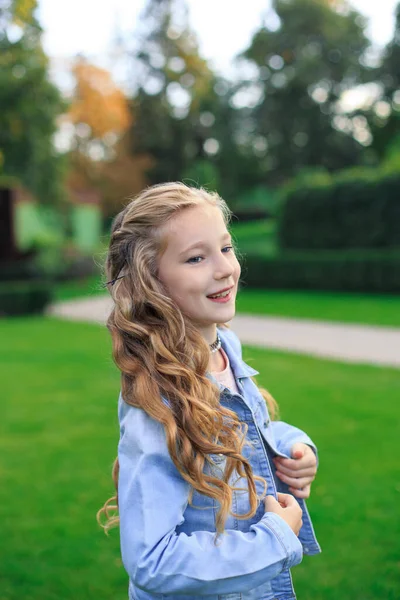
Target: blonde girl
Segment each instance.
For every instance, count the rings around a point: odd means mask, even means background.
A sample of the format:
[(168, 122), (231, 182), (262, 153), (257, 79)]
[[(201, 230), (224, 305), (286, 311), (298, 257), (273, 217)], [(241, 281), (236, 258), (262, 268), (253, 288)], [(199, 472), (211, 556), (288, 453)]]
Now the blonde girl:
[[(301, 561), (303, 554), (317, 554), (320, 550), (305, 503), (317, 468), (316, 448), (307, 434), (277, 419), (277, 407), (270, 394), (258, 388), (252, 378), (259, 373), (243, 361), (239, 339), (226, 324), (234, 317), (240, 269), (228, 228), (230, 210), (218, 194), (173, 182), (149, 187), (131, 201), (114, 219), (106, 265), (107, 285), (114, 303), (107, 325), (112, 337), (113, 357), (121, 373), (121, 390), (118, 403), (120, 437), (113, 475), (117, 493), (98, 513), (99, 520), (106, 518), (105, 529), (119, 523), (122, 559), (129, 578), (129, 600), (179, 599), (238, 600), (293, 600), (295, 596), (289, 569)], [(111, 512), (118, 507), (119, 518)]]

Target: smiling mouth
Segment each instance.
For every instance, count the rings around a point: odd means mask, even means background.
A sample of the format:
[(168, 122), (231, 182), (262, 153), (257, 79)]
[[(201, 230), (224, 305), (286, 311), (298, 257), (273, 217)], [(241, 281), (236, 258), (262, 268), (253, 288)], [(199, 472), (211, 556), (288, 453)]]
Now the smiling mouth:
[(206, 298), (213, 299), (222, 298), (226, 298), (231, 292), (233, 288), (234, 287), (231, 287), (227, 289), (220, 292), (216, 294), (206, 296), (208, 297)]

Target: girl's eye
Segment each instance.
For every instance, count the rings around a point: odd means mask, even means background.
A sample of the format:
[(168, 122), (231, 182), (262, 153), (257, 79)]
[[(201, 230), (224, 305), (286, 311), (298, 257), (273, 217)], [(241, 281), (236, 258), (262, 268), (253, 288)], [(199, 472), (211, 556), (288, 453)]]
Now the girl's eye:
[[(201, 256), (196, 256), (188, 259), (186, 262), (190, 264), (196, 264), (200, 263), (203, 259), (203, 257)], [(224, 246), (226, 247), (222, 248), (222, 252), (226, 253), (230, 252), (233, 248), (232, 246)]]

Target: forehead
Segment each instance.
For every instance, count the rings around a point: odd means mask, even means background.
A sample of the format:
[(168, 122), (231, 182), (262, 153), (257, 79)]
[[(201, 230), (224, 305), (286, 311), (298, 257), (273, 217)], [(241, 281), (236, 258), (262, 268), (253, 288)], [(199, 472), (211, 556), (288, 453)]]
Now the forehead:
[(192, 243), (211, 240), (220, 237), (225, 234), (227, 230), (221, 210), (216, 206), (209, 203), (205, 203), (193, 207), (182, 210), (169, 220), (163, 229), (163, 233), (166, 235), (167, 247), (176, 249), (178, 250)]

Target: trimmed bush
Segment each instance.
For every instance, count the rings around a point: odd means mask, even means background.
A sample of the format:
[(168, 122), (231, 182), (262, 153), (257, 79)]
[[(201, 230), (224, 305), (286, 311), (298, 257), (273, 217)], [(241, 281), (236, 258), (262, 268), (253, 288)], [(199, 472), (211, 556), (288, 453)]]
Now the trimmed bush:
[(339, 174), (333, 178), (331, 182), (323, 182), (319, 184), (302, 186), (288, 191), (281, 212), (278, 230), (279, 245), (283, 249), (334, 249), (357, 248), (400, 248), (400, 174), (382, 176), (374, 175)]
[(37, 279), (43, 277), (43, 275), (40, 271), (35, 263), (35, 253), (32, 251), (23, 255), (22, 255), (17, 259), (0, 262), (0, 282), (4, 283), (6, 281), (17, 281)]
[(364, 292), (383, 292), (400, 293), (400, 251), (366, 251), (364, 252), (304, 252), (296, 254), (287, 253), (276, 257), (263, 256), (259, 254), (249, 254), (244, 257), (242, 273), (242, 278), (250, 288), (301, 289)]
[(42, 314), (45, 308), (53, 299), (53, 286), (48, 282), (32, 280), (31, 281), (2, 283), (0, 286), (0, 316), (13, 316), (29, 314)]
[(240, 223), (244, 223), (257, 221), (264, 220), (271, 217), (271, 215), (267, 209), (260, 207), (253, 207), (249, 206), (251, 207), (235, 210), (232, 215), (232, 220), (235, 224), (236, 220)]

